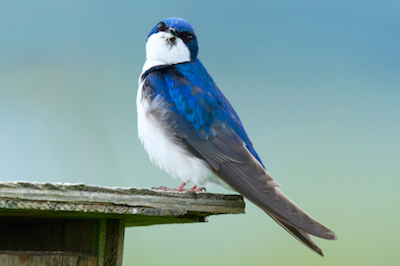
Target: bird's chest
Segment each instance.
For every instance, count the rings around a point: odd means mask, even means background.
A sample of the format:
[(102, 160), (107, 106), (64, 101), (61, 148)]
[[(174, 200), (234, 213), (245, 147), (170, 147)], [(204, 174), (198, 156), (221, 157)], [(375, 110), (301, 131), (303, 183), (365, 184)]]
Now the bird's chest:
[(152, 162), (175, 178), (179, 178), (186, 182), (191, 181), (196, 184), (204, 185), (211, 174), (208, 164), (203, 160), (193, 156), (183, 145), (170, 124), (171, 122), (167, 115), (171, 112), (167, 107), (164, 99), (158, 95), (152, 99), (146, 96), (143, 90), (143, 83), (140, 83), (137, 98), (138, 132), (139, 138), (144, 146)]
[[(164, 101), (159, 97), (154, 99), (149, 99), (143, 89), (143, 84), (140, 84), (137, 96), (137, 108), (138, 130), (139, 138), (144, 146), (150, 157), (153, 162), (163, 169), (168, 159), (168, 151), (172, 149), (177, 149), (178, 147), (174, 142), (174, 135), (170, 127), (169, 128), (164, 119), (168, 111), (163, 108)], [(164, 111), (164, 118), (162, 114)]]

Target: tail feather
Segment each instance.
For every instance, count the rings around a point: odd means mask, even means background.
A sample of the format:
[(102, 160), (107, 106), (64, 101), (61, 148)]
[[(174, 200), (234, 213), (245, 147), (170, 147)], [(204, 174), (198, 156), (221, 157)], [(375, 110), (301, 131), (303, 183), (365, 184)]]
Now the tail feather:
[(281, 226), (294, 237), (303, 244), (318, 254), (322, 257), (324, 256), (322, 250), (311, 240), (310, 236), (306, 231), (296, 228), (285, 223), (279, 220), (273, 216), (267, 213), (267, 214)]
[(264, 211), (288, 232), (302, 243), (318, 254), (323, 256), (321, 249), (311, 240), (310, 235), (326, 239), (336, 239), (335, 233), (313, 219), (283, 193), (279, 190), (278, 185), (262, 165), (247, 148), (247, 146), (228, 128), (223, 128), (218, 130), (215, 136), (205, 140), (185, 138), (185, 145), (190, 146), (190, 149), (194, 155), (209, 162), (211, 169), (216, 175), (230, 187), (238, 192), (259, 207)]

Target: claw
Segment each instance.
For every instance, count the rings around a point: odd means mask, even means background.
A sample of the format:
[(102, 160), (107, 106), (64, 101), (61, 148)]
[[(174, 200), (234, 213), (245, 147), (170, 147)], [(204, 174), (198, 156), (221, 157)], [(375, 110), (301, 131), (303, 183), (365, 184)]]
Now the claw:
[(206, 188), (202, 187), (198, 188), (197, 186), (193, 186), (191, 189), (187, 189), (190, 191), (197, 192), (202, 192), (204, 189), (204, 192), (206, 192)]

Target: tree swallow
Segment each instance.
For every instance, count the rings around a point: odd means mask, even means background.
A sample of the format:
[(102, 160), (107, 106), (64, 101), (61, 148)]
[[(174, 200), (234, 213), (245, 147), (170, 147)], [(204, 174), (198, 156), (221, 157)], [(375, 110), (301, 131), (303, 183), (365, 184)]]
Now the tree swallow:
[(270, 176), (253, 146), (236, 112), (214, 82), (198, 58), (198, 42), (193, 27), (182, 18), (173, 17), (162, 20), (149, 33), (146, 45), (146, 61), (139, 79), (139, 86), (137, 95), (138, 135), (152, 162), (175, 178), (180, 178), (183, 182), (177, 190), (182, 191), (187, 182), (191, 182), (195, 185), (191, 191), (202, 191), (196, 186), (203, 186), (213, 183), (235, 190), (259, 207), (294, 237), (317, 253), (323, 256), (321, 249), (311, 240), (310, 235), (326, 239), (336, 239), (334, 232), (323, 226), (308, 215), (278, 189), (279, 184)]

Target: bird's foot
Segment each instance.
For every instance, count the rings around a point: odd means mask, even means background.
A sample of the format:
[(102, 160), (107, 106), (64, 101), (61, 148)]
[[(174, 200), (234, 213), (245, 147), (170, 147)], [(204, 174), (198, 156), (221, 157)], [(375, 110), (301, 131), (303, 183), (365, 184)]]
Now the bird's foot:
[(198, 192), (206, 191), (207, 190), (203, 187), (198, 188), (196, 185), (189, 189), (184, 189), (187, 183), (185, 182), (184, 182), (181, 184), (176, 188), (168, 188), (164, 186), (157, 187), (153, 187), (153, 189), (157, 190), (166, 191), (171, 191), (184, 192), (194, 194)]

